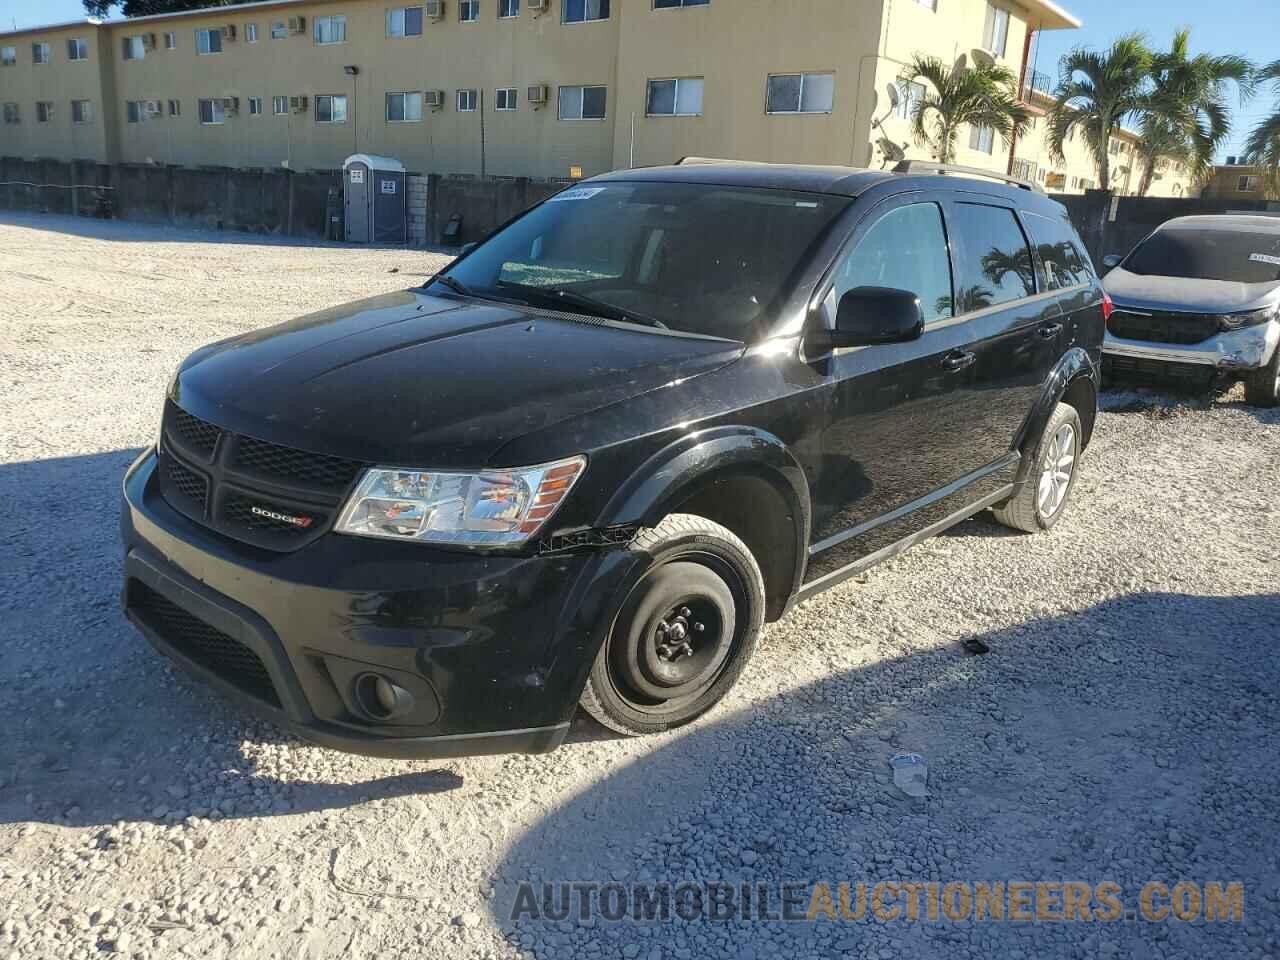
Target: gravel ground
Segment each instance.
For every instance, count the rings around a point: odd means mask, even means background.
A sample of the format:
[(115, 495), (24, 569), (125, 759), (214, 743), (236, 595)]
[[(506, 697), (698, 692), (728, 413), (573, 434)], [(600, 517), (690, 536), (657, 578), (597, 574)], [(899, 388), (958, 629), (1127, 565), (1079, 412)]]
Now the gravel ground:
[[(324, 306), (413, 284), (443, 258), (414, 252), (295, 245), (99, 222), (0, 214), (0, 517), (0, 958), (164, 957), (685, 958), (736, 957), (1280, 957), (1279, 698), (1280, 415), (1245, 408), (1238, 393), (1195, 401), (1148, 393), (1109, 394), (1067, 517), (1050, 536), (1016, 536), (981, 517), (801, 607), (772, 628), (731, 699), (691, 729), (640, 741), (617, 739), (584, 719), (557, 754), (413, 763), (356, 758), (306, 745), (242, 715), (150, 651), (119, 614), (118, 482), (127, 462), (154, 437), (164, 383), (179, 359), (198, 344)], [(1118, 882), (1129, 909), (1146, 880), (1244, 883), (1244, 922), (638, 922), (510, 920), (520, 881), (1056, 881)], [(911, 800), (893, 787), (887, 760), (901, 750), (928, 758), (930, 797)], [(991, 648), (983, 657), (965, 654), (972, 637)]]

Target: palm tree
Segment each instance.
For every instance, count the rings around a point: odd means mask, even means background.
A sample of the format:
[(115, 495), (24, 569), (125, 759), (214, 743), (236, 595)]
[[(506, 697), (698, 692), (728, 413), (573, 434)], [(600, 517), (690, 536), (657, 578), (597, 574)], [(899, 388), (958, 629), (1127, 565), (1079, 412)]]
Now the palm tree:
[(1234, 83), (1242, 102), (1253, 94), (1256, 67), (1249, 60), (1238, 56), (1189, 55), (1189, 29), (1180, 29), (1175, 33), (1170, 50), (1152, 56), (1151, 87), (1141, 117), (1142, 142), (1138, 150), (1146, 164), (1139, 186), (1139, 195), (1144, 197), (1149, 190), (1159, 161), (1172, 159), (1187, 163), (1194, 180), (1203, 181), (1211, 171), (1215, 154), (1230, 135), (1231, 125), (1226, 93), (1228, 84)]
[(1280, 195), (1280, 59), (1258, 71), (1256, 78), (1259, 82), (1275, 81), (1276, 111), (1264, 118), (1252, 132), (1245, 145), (1245, 156), (1248, 163), (1263, 167), (1271, 195)]
[(928, 146), (939, 163), (952, 163), (955, 158), (956, 142), (961, 126), (987, 127), (998, 133), (1006, 144), (1026, 130), (1031, 114), (1019, 101), (1016, 93), (1017, 79), (1010, 70), (1000, 65), (978, 62), (970, 66), (960, 63), (950, 68), (939, 58), (917, 54), (899, 75), (899, 83), (924, 82), (927, 92), (913, 103), (910, 118), (914, 140), (919, 146)]
[(1148, 103), (1146, 89), (1154, 58), (1141, 34), (1132, 34), (1120, 38), (1105, 52), (1079, 47), (1063, 57), (1060, 66), (1060, 79), (1054, 95), (1056, 100), (1048, 115), (1048, 142), (1051, 154), (1058, 163), (1065, 162), (1064, 147), (1070, 135), (1077, 129), (1081, 131), (1097, 165), (1101, 190), (1110, 190), (1110, 165), (1108, 152), (1112, 135), (1130, 117), (1140, 113)]

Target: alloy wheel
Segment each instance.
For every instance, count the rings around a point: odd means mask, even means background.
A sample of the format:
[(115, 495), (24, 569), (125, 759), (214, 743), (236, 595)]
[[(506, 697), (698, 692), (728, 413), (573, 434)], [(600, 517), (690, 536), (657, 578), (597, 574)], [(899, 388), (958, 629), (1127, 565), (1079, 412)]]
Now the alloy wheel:
[(1063, 423), (1051, 438), (1043, 460), (1038, 490), (1038, 506), (1042, 517), (1049, 518), (1056, 514), (1065, 500), (1072, 479), (1077, 451), (1077, 434), (1072, 423)]

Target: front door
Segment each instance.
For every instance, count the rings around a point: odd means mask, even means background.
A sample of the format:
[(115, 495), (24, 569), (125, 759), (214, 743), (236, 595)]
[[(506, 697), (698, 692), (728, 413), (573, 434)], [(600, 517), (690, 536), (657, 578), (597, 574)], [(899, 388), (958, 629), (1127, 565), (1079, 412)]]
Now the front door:
[(348, 242), (368, 243), (371, 239), (370, 222), (370, 179), (372, 172), (366, 164), (359, 162), (350, 164), (346, 169), (344, 189), (345, 233)]

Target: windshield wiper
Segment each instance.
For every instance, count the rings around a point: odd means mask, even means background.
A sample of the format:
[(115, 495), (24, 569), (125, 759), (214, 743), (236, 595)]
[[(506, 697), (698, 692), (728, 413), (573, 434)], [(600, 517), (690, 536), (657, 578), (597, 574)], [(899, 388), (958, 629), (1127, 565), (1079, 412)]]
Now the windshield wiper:
[(439, 283), (455, 293), (464, 296), (474, 296), (473, 292), (465, 284), (451, 276), (444, 274), (438, 274), (431, 279), (430, 283)]
[(546, 288), (506, 281), (498, 281), (497, 286), (506, 289), (517, 291), (523, 296), (537, 300), (545, 304), (574, 306), (590, 314), (613, 320), (640, 324), (668, 330), (667, 325), (655, 318), (633, 312), (568, 289), (550, 287)]

